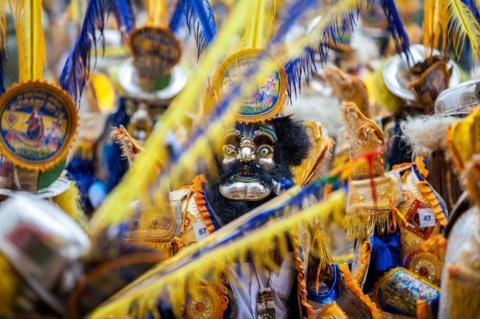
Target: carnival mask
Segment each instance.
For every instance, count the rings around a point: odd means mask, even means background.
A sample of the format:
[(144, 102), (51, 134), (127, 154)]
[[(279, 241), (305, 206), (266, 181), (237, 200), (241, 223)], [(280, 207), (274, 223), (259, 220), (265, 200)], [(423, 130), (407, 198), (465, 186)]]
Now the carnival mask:
[(257, 125), (237, 124), (234, 130), (228, 132), (224, 135), (223, 158), (221, 165), (224, 173), (221, 178), (220, 193), (225, 197), (232, 200), (238, 200), (255, 201), (264, 199), (269, 196), (272, 192), (277, 190), (279, 183), (275, 180), (271, 174), (277, 165), (274, 159), (274, 148), (277, 142), (277, 136), (273, 127), (269, 125)]

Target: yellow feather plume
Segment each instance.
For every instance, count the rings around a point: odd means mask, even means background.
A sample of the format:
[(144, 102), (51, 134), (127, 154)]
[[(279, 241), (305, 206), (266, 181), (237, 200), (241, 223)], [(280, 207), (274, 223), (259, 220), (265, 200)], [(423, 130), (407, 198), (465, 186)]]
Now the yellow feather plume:
[(10, 8), (15, 22), (19, 56), (19, 76), (20, 82), (25, 82), (31, 80), (43, 80), (43, 69), (45, 62), (45, 43), (44, 34), (42, 28), (42, 0), (9, 0)]
[(448, 0), (448, 13), (450, 25), (449, 35), (453, 38), (452, 44), (456, 54), (460, 56), (465, 43), (465, 38), (468, 38), (472, 47), (472, 53), (477, 60), (480, 61), (479, 41), (480, 37), (480, 25), (471, 12), (460, 0)]
[(249, 18), (246, 25), (244, 36), (241, 42), (241, 46), (247, 48), (263, 48), (270, 38), (271, 37), (275, 18), (282, 5), (280, 0), (255, 0), (251, 2), (251, 9), (253, 9), (253, 13)]
[(448, 11), (447, 0), (425, 0), (424, 7), (423, 37), (423, 43), (425, 47), (433, 49), (443, 49), (446, 44), (446, 38), (448, 30)]
[(1, 35), (0, 42), (0, 48), (2, 49), (5, 47), (6, 43), (7, 22), (6, 17), (6, 12), (5, 8), (4, 3), (0, 3), (0, 37)]
[(447, 1), (445, 0), (438, 0), (439, 2), (436, 8), (434, 16), (434, 26), (440, 26), (440, 31), (442, 35), (441, 40), (442, 41), (441, 45), (439, 49), (443, 50), (446, 46), (447, 45), (448, 23), (448, 8)]
[(167, 7), (166, 0), (147, 0), (146, 6), (147, 16), (147, 20), (146, 25), (149, 26), (163, 26), (166, 24), (167, 12)]
[[(203, 241), (184, 248), (175, 256), (161, 263), (149, 271), (103, 305), (95, 310), (89, 317), (93, 319), (114, 317), (119, 318), (128, 315), (141, 318), (145, 317), (149, 312), (154, 314), (157, 310), (157, 302), (160, 297), (168, 296), (168, 303), (173, 306), (173, 311), (179, 311), (187, 296), (195, 298), (203, 293), (202, 285), (207, 279), (209, 284), (225, 278), (230, 282), (234, 282), (235, 278), (231, 272), (233, 264), (249, 260), (254, 264), (257, 271), (264, 269), (278, 269), (279, 262), (289, 251), (288, 247), (290, 242), (298, 241), (306, 229), (319, 229), (318, 221), (322, 219), (324, 214), (328, 214), (344, 205), (345, 195), (343, 191), (337, 191), (321, 202), (303, 211), (286, 213), (284, 217), (272, 221), (245, 236), (216, 247), (208, 252), (193, 258), (200, 248), (224, 238), (226, 234), (231, 233), (232, 225), (227, 225), (225, 229), (221, 229), (213, 234)], [(272, 254), (272, 246), (263, 243), (274, 243), (276, 253)], [(182, 314), (177, 313), (177, 317), (181, 318)], [(236, 225), (244, 220), (234, 222)], [(331, 264), (331, 259), (326, 256)]]

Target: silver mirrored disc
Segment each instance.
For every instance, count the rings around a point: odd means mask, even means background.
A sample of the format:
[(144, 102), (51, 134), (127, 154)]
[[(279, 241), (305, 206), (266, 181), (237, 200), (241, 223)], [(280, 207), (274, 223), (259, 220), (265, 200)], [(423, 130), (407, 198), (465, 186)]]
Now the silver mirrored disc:
[[(408, 81), (407, 76), (409, 68), (404, 57), (399, 55), (396, 55), (388, 60), (385, 65), (383, 71), (383, 76), (385, 84), (390, 92), (404, 100), (411, 102), (415, 101), (415, 96), (412, 90), (409, 89), (407, 85)], [(426, 51), (423, 45), (417, 45), (419, 44), (410, 46), (410, 48), (412, 59), (412, 65), (421, 62), (425, 59), (425, 55)], [(457, 86), (460, 82), (460, 71), (457, 65), (450, 61), (449, 60), (448, 67), (452, 69), (452, 74), (449, 83), (449, 87)], [(436, 55), (440, 53), (434, 49), (433, 54)]]
[(127, 95), (138, 98), (151, 101), (160, 100), (170, 100), (180, 93), (186, 84), (187, 80), (187, 74), (184, 68), (180, 65), (174, 66), (171, 72), (170, 82), (167, 87), (159, 91), (149, 92), (144, 91), (141, 87), (135, 80), (135, 74), (136, 70), (131, 59), (126, 59), (120, 66), (118, 72), (118, 82)]

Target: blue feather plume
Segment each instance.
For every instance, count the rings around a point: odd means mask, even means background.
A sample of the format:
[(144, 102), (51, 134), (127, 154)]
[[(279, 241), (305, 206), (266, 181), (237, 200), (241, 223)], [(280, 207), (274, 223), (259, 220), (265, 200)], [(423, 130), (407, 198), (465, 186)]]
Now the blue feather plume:
[(216, 24), (212, 8), (208, 0), (184, 0), (184, 13), (186, 18), (187, 26), (191, 34), (192, 30), (193, 30), (197, 46), (198, 54), (198, 57), (202, 51), (214, 38), (216, 34)]
[(135, 16), (131, 0), (113, 0), (112, 5), (113, 12), (115, 16), (121, 32), (125, 34), (130, 32), (135, 26)]
[(90, 61), (92, 50), (97, 54), (97, 46), (100, 42), (104, 46), (103, 32), (105, 24), (106, 13), (111, 7), (111, 0), (89, 0), (79, 36), (73, 49), (67, 59), (63, 68), (58, 82), (61, 87), (78, 103), (84, 88), (87, 82), (91, 66)]
[[(318, 72), (316, 67), (315, 58), (315, 53), (314, 49), (310, 47), (306, 47), (302, 56), (290, 61), (284, 66), (287, 76), (287, 92), (291, 103), (292, 95), (296, 95), (300, 93), (301, 87), (301, 82), (304, 76), (309, 81), (311, 75)], [(281, 24), (276, 33), (272, 38), (272, 44), (276, 44), (283, 40), (285, 36), (293, 25), (304, 16), (308, 10), (315, 6), (317, 0), (296, 0), (298, 1), (293, 1), (288, 4), (285, 11), (285, 16)]]
[(480, 23), (480, 14), (478, 9), (474, 2), (475, 1), (469, 0), (462, 0), (463, 4), (470, 10), (477, 21), (478, 22)]
[(184, 9), (185, 3), (184, 5), (184, 0), (178, 0), (177, 4), (172, 15), (170, 20), (169, 27), (172, 32), (176, 32), (180, 26), (181, 25), (182, 19), (184, 16)]
[(313, 7), (314, 7), (317, 2), (316, 0), (296, 0), (298, 1), (293, 1), (288, 4), (285, 10), (285, 15), (280, 26), (276, 32), (276, 33), (272, 38), (272, 43), (277, 43), (284, 38), (284, 37), (290, 29), (299, 19), (303, 17), (306, 12)]
[(304, 77), (308, 83), (311, 75), (318, 73), (316, 65), (315, 57), (315, 53), (314, 49), (310, 47), (306, 47), (304, 50), (304, 54), (300, 57), (290, 61), (284, 66), (287, 77), (287, 92), (291, 103), (292, 96), (297, 96), (301, 91), (301, 82)]
[(318, 73), (317, 66), (318, 62), (322, 64), (326, 62), (329, 49), (328, 43), (330, 42), (336, 44), (343, 35), (357, 23), (360, 8), (359, 6), (354, 10), (350, 11), (343, 19), (335, 19), (330, 25), (326, 27), (321, 36), (320, 39), (314, 47), (306, 47), (304, 50), (302, 55), (290, 61), (285, 65), (285, 69), (287, 76), (287, 91), (290, 101), (301, 92), (301, 85), (304, 78), (308, 82), (313, 75)]
[(394, 0), (380, 0), (380, 3), (387, 19), (388, 23), (388, 29), (393, 38), (396, 50), (398, 54), (404, 54), (405, 57), (408, 63), (412, 57), (409, 50), (410, 43), (409, 38), (402, 21), (397, 8)]

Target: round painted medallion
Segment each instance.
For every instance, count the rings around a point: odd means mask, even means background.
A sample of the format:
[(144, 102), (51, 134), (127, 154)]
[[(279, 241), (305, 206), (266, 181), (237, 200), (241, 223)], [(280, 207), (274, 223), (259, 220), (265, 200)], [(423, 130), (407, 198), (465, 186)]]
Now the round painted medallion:
[(24, 168), (36, 170), (45, 170), (54, 166), (64, 159), (73, 140), (77, 126), (77, 112), (75, 104), (65, 91), (54, 85), (43, 82), (27, 82), (12, 87), (5, 92), (0, 99), (0, 150), (2, 154), (16, 165)]
[[(282, 110), (286, 95), (286, 75), (283, 68), (276, 65), (274, 70), (265, 78), (260, 79), (256, 89), (253, 94), (242, 96), (240, 108), (237, 120), (241, 122), (245, 122), (249, 123), (267, 120), (276, 116)], [(247, 76), (254, 72), (264, 65), (264, 62), (275, 63), (273, 60), (260, 54), (261, 51), (256, 49), (246, 49), (237, 52), (227, 58), (221, 65), (215, 74), (214, 85), (217, 97), (221, 98), (227, 96)]]
[(130, 52), (133, 57), (135, 66), (142, 74), (156, 76), (169, 73), (172, 68), (179, 62), (181, 55), (181, 47), (179, 42), (175, 36), (170, 30), (158, 27), (143, 27), (133, 30), (129, 36), (128, 41)]

